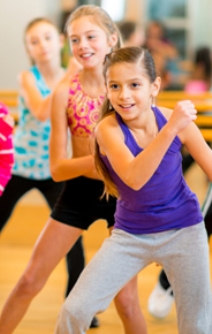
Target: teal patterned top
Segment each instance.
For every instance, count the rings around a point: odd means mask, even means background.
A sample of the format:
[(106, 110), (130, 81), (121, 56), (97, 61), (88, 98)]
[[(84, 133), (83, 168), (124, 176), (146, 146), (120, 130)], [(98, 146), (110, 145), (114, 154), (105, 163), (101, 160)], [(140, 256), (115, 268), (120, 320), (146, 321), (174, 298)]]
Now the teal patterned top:
[[(41, 180), (46, 179), (51, 177), (49, 165), (49, 148), (50, 126), (50, 120), (42, 122), (35, 118), (30, 111), (26, 106), (23, 97), (20, 97), (19, 102), (19, 123), (15, 132), (14, 137), (15, 160), (15, 164), (13, 170), (13, 174), (32, 179)], [(32, 67), (30, 70), (34, 76), (36, 81), (37, 88), (38, 88), (43, 98), (47, 97), (51, 92), (47, 86), (42, 76), (37, 67)]]

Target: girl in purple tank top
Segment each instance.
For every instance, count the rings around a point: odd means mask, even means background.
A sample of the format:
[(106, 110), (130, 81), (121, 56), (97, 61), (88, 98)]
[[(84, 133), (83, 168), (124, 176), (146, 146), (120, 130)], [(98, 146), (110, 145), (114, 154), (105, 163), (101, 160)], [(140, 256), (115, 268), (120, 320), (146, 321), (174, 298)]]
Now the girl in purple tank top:
[[(148, 265), (155, 262), (163, 266), (172, 285), (176, 302), (178, 326), (180, 334), (212, 334), (212, 308), (207, 237), (201, 213), (197, 199), (185, 183), (182, 173), (180, 149), (183, 144), (212, 181), (212, 153), (194, 122), (197, 112), (191, 101), (182, 101), (177, 103), (173, 111), (163, 107), (159, 108), (152, 105), (160, 89), (160, 79), (156, 74), (152, 57), (147, 50), (135, 47), (117, 49), (105, 57), (104, 72), (108, 97), (102, 108), (102, 118), (96, 129), (96, 148), (95, 157), (97, 167), (105, 182), (105, 195), (115, 195), (118, 199), (115, 217), (115, 227), (111, 236), (105, 240), (99, 251), (84, 270), (77, 283), (63, 305), (58, 321), (55, 334), (84, 333), (93, 315), (106, 309), (112, 299), (121, 289), (128, 282), (141, 270)], [(198, 287), (204, 287), (204, 291)]]

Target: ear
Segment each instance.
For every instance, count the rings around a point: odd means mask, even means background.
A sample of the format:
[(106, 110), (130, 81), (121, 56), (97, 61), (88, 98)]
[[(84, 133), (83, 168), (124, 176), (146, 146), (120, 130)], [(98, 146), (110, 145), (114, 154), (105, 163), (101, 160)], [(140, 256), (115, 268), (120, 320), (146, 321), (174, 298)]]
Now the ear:
[(160, 89), (161, 83), (161, 78), (159, 77), (157, 77), (153, 83), (151, 85), (151, 95), (154, 99), (158, 94)]
[(118, 37), (116, 33), (115, 33), (110, 36), (109, 37), (108, 41), (108, 45), (112, 48), (116, 45), (118, 41)]

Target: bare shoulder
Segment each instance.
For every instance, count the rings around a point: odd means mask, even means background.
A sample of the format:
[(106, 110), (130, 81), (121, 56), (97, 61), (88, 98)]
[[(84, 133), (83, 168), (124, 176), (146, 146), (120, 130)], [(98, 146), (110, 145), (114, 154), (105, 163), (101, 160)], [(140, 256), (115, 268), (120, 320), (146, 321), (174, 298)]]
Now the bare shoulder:
[[(52, 125), (52, 129), (57, 129), (61, 127), (67, 127), (67, 109), (68, 105), (69, 87), (69, 82), (63, 78), (58, 84), (55, 89), (52, 96), (51, 110), (50, 115)], [(58, 122), (58, 119), (60, 119), (60, 122)]]
[(69, 78), (65, 76), (58, 84), (55, 89), (53, 93), (53, 103), (61, 103), (62, 106), (67, 105), (69, 92)]
[(25, 87), (27, 85), (35, 85), (35, 79), (32, 73), (31, 72), (26, 70), (27, 71), (21, 71), (23, 72), (19, 73), (18, 78), (18, 82), (20, 86)]
[(114, 127), (117, 127), (117, 121), (114, 113), (110, 113), (112, 114), (109, 114), (101, 120), (98, 124), (96, 128), (97, 131), (103, 131), (105, 129), (110, 128), (110, 129)]
[(117, 142), (123, 141), (123, 133), (117, 121), (116, 117), (114, 113), (111, 113), (100, 121), (97, 126), (95, 131), (95, 135), (100, 144), (102, 143), (103, 144), (107, 143), (107, 147), (109, 144), (109, 146), (114, 144), (114, 142), (119, 143)]
[(161, 107), (158, 107), (166, 119), (167, 119), (168, 121), (171, 116), (173, 112), (173, 110), (172, 109), (160, 106)]

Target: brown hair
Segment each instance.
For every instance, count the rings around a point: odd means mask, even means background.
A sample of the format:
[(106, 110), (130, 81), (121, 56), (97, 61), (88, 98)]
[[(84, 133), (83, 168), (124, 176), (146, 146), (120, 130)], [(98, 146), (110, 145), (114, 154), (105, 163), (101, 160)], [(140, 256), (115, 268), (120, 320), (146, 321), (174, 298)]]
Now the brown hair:
[(69, 25), (70, 24), (75, 20), (81, 17), (86, 16), (92, 16), (95, 20), (98, 25), (105, 31), (107, 35), (117, 34), (118, 40), (118, 41), (114, 49), (119, 48), (122, 46), (121, 36), (117, 27), (109, 15), (105, 10), (98, 6), (92, 5), (84, 5), (79, 7), (71, 13), (67, 21), (65, 26), (66, 32)]
[[(114, 51), (107, 55), (106, 55), (104, 64), (103, 73), (106, 81), (106, 76), (109, 68), (118, 63), (139, 63), (144, 71), (145, 75), (149, 78), (150, 82), (153, 83), (157, 76), (154, 61), (149, 51), (146, 49), (139, 47), (124, 47)], [(108, 199), (109, 194), (113, 196), (118, 197), (119, 196), (117, 188), (110, 176), (107, 169), (104, 164), (100, 156), (100, 151), (99, 146), (95, 138), (95, 149), (94, 153), (95, 165), (97, 170), (103, 178), (105, 186), (103, 196), (105, 193)], [(102, 106), (100, 118), (99, 122), (104, 118), (110, 114), (115, 112), (114, 108), (111, 105), (109, 99), (106, 98)]]
[[(36, 18), (30, 21), (25, 28), (24, 33), (24, 43), (26, 48), (27, 48), (26, 43), (25, 37), (29, 30), (37, 24), (42, 23), (46, 23), (52, 25), (58, 32), (59, 35), (59, 30), (55, 24), (50, 20), (47, 18), (43, 17), (39, 17), (37, 18)], [(31, 64), (34, 65), (35, 65), (35, 64), (34, 60), (30, 57)]]
[(124, 42), (129, 40), (131, 36), (136, 30), (138, 26), (138, 23), (133, 21), (121, 21), (123, 22), (119, 22), (117, 25), (122, 36), (122, 38)]
[(30, 29), (35, 25), (39, 23), (43, 23), (41, 22), (47, 23), (55, 27), (56, 31), (57, 29), (59, 34), (59, 29), (57, 27), (50, 19), (43, 17), (40, 17), (36, 18), (30, 21), (27, 25), (24, 32), (24, 37)]

